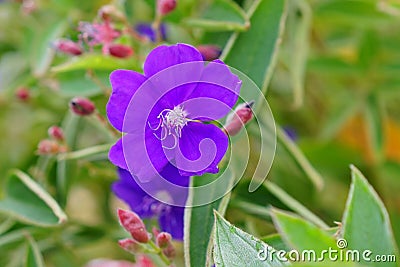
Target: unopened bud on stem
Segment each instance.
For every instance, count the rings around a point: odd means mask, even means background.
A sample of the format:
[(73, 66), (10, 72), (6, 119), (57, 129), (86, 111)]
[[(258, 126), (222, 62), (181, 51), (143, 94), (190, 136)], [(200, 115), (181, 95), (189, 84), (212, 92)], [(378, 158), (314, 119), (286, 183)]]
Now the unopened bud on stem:
[(136, 213), (129, 211), (120, 209), (119, 208), (118, 213), (119, 220), (121, 224), (131, 235), (134, 240), (140, 243), (147, 243), (149, 240), (149, 235), (142, 220), (140, 218)]
[(217, 59), (218, 59), (222, 52), (222, 51), (219, 46), (213, 45), (199, 45), (201, 46), (197, 46), (197, 48), (201, 54), (203, 58), (204, 61), (211, 61)]
[(157, 0), (157, 13), (162, 16), (166, 15), (175, 10), (177, 3), (177, 1), (175, 0)]
[(108, 49), (109, 49), (109, 54), (115, 57), (122, 58), (127, 58), (133, 55), (133, 49), (130, 47), (125, 45), (119, 44), (111, 44)]
[(53, 45), (56, 50), (63, 53), (70, 55), (80, 55), (83, 53), (83, 49), (82, 48), (79, 44), (67, 39), (61, 39), (54, 41)]
[(56, 126), (51, 126), (48, 130), (48, 135), (52, 138), (59, 141), (63, 141), (64, 139), (64, 135), (63, 131), (60, 127)]
[(134, 254), (140, 250), (140, 246), (137, 241), (133, 240), (134, 239), (126, 238), (128, 239), (123, 239), (118, 241), (119, 246), (124, 249), (124, 250), (133, 254)]
[(169, 233), (165, 232), (160, 232), (156, 237), (156, 244), (161, 248), (166, 248), (170, 245), (172, 245), (171, 243), (172, 237)]
[(252, 106), (254, 105), (254, 101), (252, 101), (248, 103), (244, 103), (238, 106), (233, 113), (228, 116), (226, 123), (224, 126), (224, 129), (227, 134), (231, 136), (237, 135), (246, 123), (248, 123), (253, 117)]
[(90, 115), (95, 111), (95, 106), (93, 102), (86, 98), (76, 97), (71, 100), (69, 105), (70, 105), (71, 110), (76, 114), (81, 116), (85, 116)]

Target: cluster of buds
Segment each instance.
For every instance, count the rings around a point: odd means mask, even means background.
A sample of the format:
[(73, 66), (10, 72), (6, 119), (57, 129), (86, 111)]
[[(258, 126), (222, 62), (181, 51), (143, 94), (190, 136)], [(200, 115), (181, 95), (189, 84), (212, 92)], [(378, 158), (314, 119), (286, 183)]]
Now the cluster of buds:
[(94, 46), (101, 46), (103, 55), (109, 55), (120, 58), (127, 58), (133, 55), (133, 49), (129, 46), (115, 43), (115, 40), (121, 36), (121, 31), (115, 29), (112, 23), (112, 19), (125, 20), (124, 14), (111, 5), (107, 5), (99, 9), (98, 16), (101, 21), (93, 23), (87, 22), (80, 22), (78, 27), (79, 35), (79, 41), (75, 42), (67, 39), (62, 39), (56, 40), (53, 44), (54, 48), (58, 51), (69, 55), (78, 56), (84, 53), (83, 44), (86, 44), (91, 51)]
[(234, 136), (238, 134), (244, 126), (246, 124), (253, 118), (253, 113), (252, 108), (254, 104), (254, 101), (251, 101), (251, 102), (238, 105), (236, 109), (230, 114), (228, 116), (226, 122), (224, 126), (224, 131), (230, 136)]
[(171, 260), (175, 257), (176, 252), (172, 242), (172, 236), (168, 233), (164, 232), (160, 232), (156, 229), (153, 229), (153, 234), (154, 240), (153, 242), (151, 234), (147, 232), (146, 227), (144, 223), (140, 217), (134, 212), (120, 209), (118, 211), (118, 215), (120, 223), (126, 231), (130, 233), (131, 238), (122, 239), (118, 242), (121, 248), (133, 254), (141, 253), (142, 252), (151, 253), (159, 255), (162, 260), (169, 266)]
[(48, 134), (49, 138), (47, 139), (41, 140), (38, 145), (37, 152), (40, 155), (53, 155), (61, 153), (65, 153), (67, 151), (67, 147), (65, 143), (65, 140), (63, 131), (60, 127), (56, 126), (51, 126), (48, 130)]

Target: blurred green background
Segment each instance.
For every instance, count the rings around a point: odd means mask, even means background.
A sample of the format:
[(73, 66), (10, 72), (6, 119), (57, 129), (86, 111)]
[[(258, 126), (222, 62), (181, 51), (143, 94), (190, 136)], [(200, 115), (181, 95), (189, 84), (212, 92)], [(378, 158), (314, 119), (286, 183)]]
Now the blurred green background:
[[(349, 164), (354, 164), (360, 168), (383, 200), (389, 211), (397, 242), (400, 239), (400, 125), (400, 2), (395, 0), (318, 0), (301, 1), (289, 0), (285, 29), (267, 97), (277, 123), (289, 132), (295, 133), (294, 141), (323, 178), (325, 184), (322, 190), (315, 189), (282, 144), (278, 144), (276, 157), (269, 178), (330, 225), (341, 218), (350, 182)], [(47, 129), (52, 125), (62, 126), (67, 136), (67, 143), (72, 151), (114, 142), (113, 136), (93, 118), (80, 118), (69, 112), (68, 103), (73, 96), (85, 96), (94, 101), (100, 114), (105, 115), (105, 105), (107, 101), (108, 75), (112, 69), (121, 66), (139, 69), (146, 54), (156, 44), (140, 45), (131, 40), (121, 40), (135, 48), (134, 59), (111, 61), (109, 65), (100, 67), (88, 59), (80, 66), (71, 65), (61, 72), (51, 68), (73, 61), (69, 57), (55, 52), (50, 45), (60, 36), (76, 40), (78, 21), (93, 21), (99, 8), (109, 1), (48, 0), (50, 1), (0, 1), (0, 183), (3, 189), (11, 168), (18, 168), (28, 173), (43, 185), (65, 208), (70, 221), (62, 227), (49, 229), (32, 227), (16, 222), (0, 234), (13, 230), (27, 230), (35, 237), (49, 266), (80, 266), (91, 259), (100, 257), (123, 258), (129, 259), (129, 255), (118, 248), (115, 241), (124, 234), (119, 228), (114, 213), (116, 201), (111, 195), (109, 187), (116, 178), (115, 168), (107, 161), (106, 149), (80, 160), (61, 161), (54, 157), (39, 156), (36, 152), (39, 141), (47, 137)], [(199, 18), (214, 1), (179, 0), (177, 10), (166, 18), (168, 43), (185, 42), (193, 45), (216, 44), (223, 48), (232, 32), (222, 29), (214, 30), (197, 24), (189, 18)], [(285, 208), (284, 204), (262, 188), (252, 195), (247, 192), (245, 180), (235, 188), (227, 213), (227, 219), (254, 235), (262, 236), (274, 231), (270, 219), (249, 212), (240, 202), (250, 202), (258, 206), (272, 205)], [(112, 2), (120, 9), (124, 11), (131, 25), (140, 22), (152, 22), (154, 14), (154, 1), (134, 0)], [(26, 246), (21, 237), (1, 247), (0, 266), (19, 266), (15, 257), (23, 254)], [(29, 89), (30, 97), (23, 101), (15, 95), (21, 87)], [(253, 1), (237, 1), (246, 11)], [(7, 215), (0, 215), (0, 224), (6, 227)], [(60, 192), (60, 178), (63, 186)]]

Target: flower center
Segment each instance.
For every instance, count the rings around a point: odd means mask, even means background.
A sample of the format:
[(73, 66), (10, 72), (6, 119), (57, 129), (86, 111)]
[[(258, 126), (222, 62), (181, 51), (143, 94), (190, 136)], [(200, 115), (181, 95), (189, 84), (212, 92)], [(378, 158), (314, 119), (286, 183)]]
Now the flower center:
[(156, 128), (152, 128), (149, 124), (149, 126), (154, 132), (160, 128), (161, 128), (161, 135), (162, 136), (158, 137), (155, 132), (154, 134), (159, 140), (163, 141), (169, 136), (173, 136), (174, 140), (174, 143), (172, 147), (167, 147), (163, 145), (163, 147), (169, 149), (173, 149), (177, 146), (178, 140), (182, 134), (182, 128), (191, 120), (186, 117), (188, 114), (181, 106), (177, 106), (173, 109), (165, 109), (156, 117), (160, 120), (158, 125)]

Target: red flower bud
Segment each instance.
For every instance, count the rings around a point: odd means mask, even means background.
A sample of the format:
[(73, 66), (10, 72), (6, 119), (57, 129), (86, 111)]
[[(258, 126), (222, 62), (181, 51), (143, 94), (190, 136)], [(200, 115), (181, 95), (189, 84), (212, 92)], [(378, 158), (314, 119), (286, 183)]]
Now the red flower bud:
[(131, 235), (133, 239), (140, 243), (147, 243), (149, 240), (149, 235), (147, 231), (143, 222), (137, 214), (133, 212), (120, 209), (118, 209), (118, 214), (119, 220), (121, 224)]
[(177, 3), (177, 1), (175, 0), (157, 0), (157, 10), (158, 14), (163, 15), (163, 16), (168, 14), (174, 10), (175, 10)]
[(113, 44), (109, 46), (109, 54), (115, 57), (122, 58), (127, 58), (133, 55), (133, 49), (130, 47), (125, 45), (119, 44)]
[(254, 103), (254, 101), (252, 101), (252, 102), (239, 105), (235, 110), (234, 113), (229, 115), (227, 119), (225, 126), (224, 124), (224, 129), (228, 135), (233, 136), (237, 134), (238, 134), (245, 124), (249, 122), (253, 117), (252, 107)]
[(82, 48), (79, 44), (67, 39), (58, 39), (60, 40), (56, 40), (53, 44), (56, 50), (66, 54), (73, 55), (80, 55), (83, 53), (83, 49)]
[(169, 233), (165, 232), (160, 232), (156, 237), (156, 244), (161, 248), (165, 248), (171, 245), (172, 236)]
[(202, 55), (204, 61), (211, 61), (217, 59), (218, 59), (222, 52), (222, 51), (218, 46), (212, 45), (199, 45), (201, 46), (197, 46), (197, 48)]
[(40, 155), (53, 155), (58, 153), (59, 151), (59, 145), (56, 141), (47, 139), (43, 139), (45, 140), (40, 141), (38, 145), (37, 152)]
[(95, 106), (93, 102), (86, 98), (84, 98), (76, 97), (71, 100), (69, 105), (70, 105), (71, 110), (76, 114), (81, 116), (85, 116), (90, 115), (95, 111)]
[(48, 135), (52, 138), (59, 141), (63, 141), (64, 139), (64, 135), (63, 131), (60, 127), (56, 126), (51, 126), (48, 130)]
[(123, 239), (118, 241), (119, 246), (124, 249), (124, 250), (134, 254), (135, 253), (140, 250), (140, 246), (137, 241), (136, 241), (132, 239), (126, 238), (128, 239)]
[(15, 92), (15, 96), (20, 100), (24, 102), (26, 102), (30, 97), (30, 93), (29, 89), (25, 88), (26, 87), (22, 87), (16, 90), (18, 91)]

